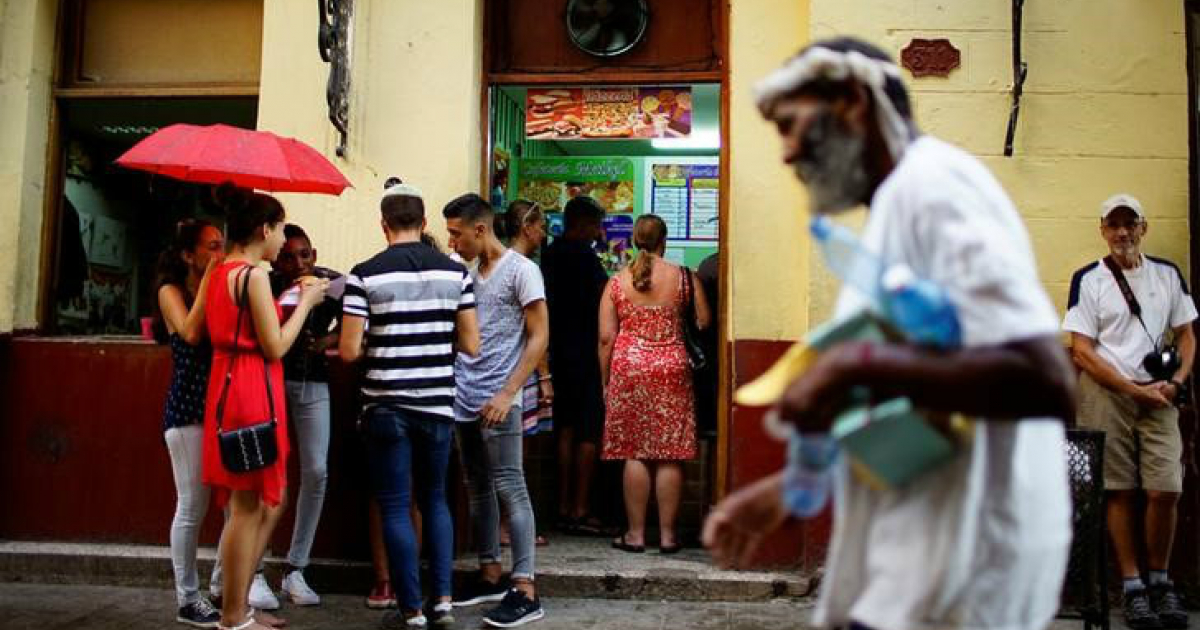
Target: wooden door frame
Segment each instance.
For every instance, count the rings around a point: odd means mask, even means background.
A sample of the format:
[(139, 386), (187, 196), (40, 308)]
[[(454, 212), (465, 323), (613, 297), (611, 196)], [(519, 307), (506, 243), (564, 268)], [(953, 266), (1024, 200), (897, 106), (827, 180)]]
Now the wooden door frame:
[(481, 142), (479, 193), (485, 198), (489, 197), (491, 158), (491, 89), (505, 85), (576, 86), (589, 83), (607, 85), (650, 83), (716, 83), (720, 88), (719, 109), (720, 118), (718, 239), (719, 277), (722, 312), (719, 317), (719, 371), (716, 467), (712, 498), (714, 502), (724, 496), (727, 490), (730, 451), (729, 436), (732, 407), (733, 355), (732, 323), (729, 316), (732, 311), (731, 272), (729, 252), (730, 172), (729, 150), (730, 112), (729, 30), (730, 4), (729, 0), (719, 0), (712, 5), (717, 31), (717, 47), (720, 69), (715, 71), (660, 72), (630, 71), (595, 73), (547, 74), (519, 73), (494, 73), (490, 71), (491, 53), (490, 28), (495, 2), (484, 0), (482, 25), (482, 58), (480, 78), (480, 116), (479, 127)]

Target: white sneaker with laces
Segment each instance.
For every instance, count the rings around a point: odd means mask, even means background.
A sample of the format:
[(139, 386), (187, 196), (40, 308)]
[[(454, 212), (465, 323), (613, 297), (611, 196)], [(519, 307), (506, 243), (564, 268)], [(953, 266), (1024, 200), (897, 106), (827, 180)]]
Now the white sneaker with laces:
[(262, 610), (277, 610), (280, 606), (279, 601), (267, 583), (263, 574), (261, 572), (256, 573), (251, 585), (248, 602), (251, 607)]
[(283, 581), (281, 590), (291, 602), (299, 606), (316, 606), (320, 604), (320, 597), (307, 584), (305, 579), (301, 571), (293, 571), (286, 575)]

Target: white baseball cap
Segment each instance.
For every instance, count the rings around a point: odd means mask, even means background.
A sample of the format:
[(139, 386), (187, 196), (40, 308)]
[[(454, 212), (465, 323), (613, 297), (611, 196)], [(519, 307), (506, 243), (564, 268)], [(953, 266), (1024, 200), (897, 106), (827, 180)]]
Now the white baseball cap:
[(1131, 210), (1141, 219), (1146, 219), (1140, 203), (1136, 198), (1129, 194), (1121, 193), (1113, 196), (1105, 200), (1101, 205), (1101, 218), (1105, 219), (1110, 213), (1119, 208), (1127, 208)]
[(414, 186), (400, 181), (397, 181), (386, 187), (382, 195), (383, 198), (394, 196), (409, 196), (419, 198), (423, 197), (421, 191)]

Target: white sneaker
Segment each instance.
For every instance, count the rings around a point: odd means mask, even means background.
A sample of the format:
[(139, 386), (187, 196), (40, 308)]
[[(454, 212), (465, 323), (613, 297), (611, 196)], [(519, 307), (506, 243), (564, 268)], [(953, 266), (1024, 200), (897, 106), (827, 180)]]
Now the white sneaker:
[(251, 607), (262, 610), (276, 610), (281, 606), (277, 598), (270, 588), (261, 572), (256, 573), (251, 585), (248, 602)]
[(282, 583), (281, 590), (291, 602), (299, 606), (316, 606), (320, 604), (320, 597), (307, 584), (301, 571), (295, 570), (286, 575)]

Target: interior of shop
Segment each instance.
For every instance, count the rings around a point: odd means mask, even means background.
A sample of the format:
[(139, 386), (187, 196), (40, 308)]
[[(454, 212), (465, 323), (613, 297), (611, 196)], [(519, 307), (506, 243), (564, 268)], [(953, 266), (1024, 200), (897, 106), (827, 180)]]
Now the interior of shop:
[(61, 101), (62, 191), (57, 252), (54, 268), (54, 332), (69, 335), (142, 335), (142, 319), (152, 315), (154, 270), (158, 254), (168, 248), (178, 221), (191, 217), (203, 218), (220, 225), (222, 215), (211, 199), (211, 187), (128, 170), (115, 165), (114, 160), (140, 140), (162, 127), (175, 123), (209, 124), (220, 123), (254, 129), (257, 117), (257, 98), (86, 98)]
[(720, 123), (720, 86), (716, 84), (675, 85), (593, 86), (582, 87), (502, 86), (491, 89), (492, 139), (491, 200), (498, 208), (519, 197), (536, 201), (548, 212), (550, 240), (562, 232), (562, 206), (575, 194), (588, 194), (601, 203), (608, 213), (605, 222), (608, 243), (598, 247), (606, 268), (613, 274), (632, 260), (631, 230), (638, 215), (652, 213), (661, 216), (668, 225), (667, 260), (694, 268), (717, 251), (718, 236)]

